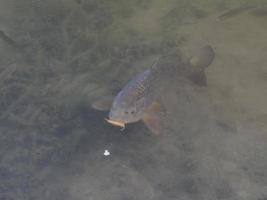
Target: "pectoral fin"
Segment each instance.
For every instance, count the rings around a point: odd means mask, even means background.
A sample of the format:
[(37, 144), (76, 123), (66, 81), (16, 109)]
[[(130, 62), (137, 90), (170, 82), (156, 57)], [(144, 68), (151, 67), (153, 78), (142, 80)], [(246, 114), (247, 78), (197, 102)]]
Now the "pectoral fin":
[(110, 110), (112, 103), (115, 97), (114, 95), (107, 95), (105, 96), (104, 96), (98, 99), (91, 104), (91, 107), (97, 110), (103, 111)]
[(157, 135), (161, 133), (163, 131), (164, 125), (164, 117), (165, 113), (162, 107), (158, 102), (154, 102), (148, 109), (144, 115), (143, 119), (142, 117), (143, 122), (144, 122), (151, 132)]

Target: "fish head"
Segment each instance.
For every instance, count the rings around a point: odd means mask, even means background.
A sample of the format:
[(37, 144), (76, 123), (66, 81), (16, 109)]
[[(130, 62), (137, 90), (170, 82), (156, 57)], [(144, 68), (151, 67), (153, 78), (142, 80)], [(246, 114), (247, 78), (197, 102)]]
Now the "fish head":
[(140, 120), (143, 116), (144, 112), (146, 108), (145, 103), (146, 105), (146, 99), (144, 98), (137, 99), (133, 98), (126, 98), (130, 96), (126, 96), (122, 93), (125, 91), (121, 91), (114, 100), (114, 101), (110, 110), (108, 122), (114, 125), (121, 126), (119, 125), (120, 123), (122, 128), (126, 123), (132, 123)]
[(151, 102), (153, 98), (153, 93), (150, 86), (148, 79), (151, 74), (151, 70), (146, 70), (146, 71), (138, 75), (134, 78), (118, 93), (113, 102), (109, 114), (109, 118), (107, 121), (112, 124), (123, 127), (128, 123), (132, 123), (141, 120), (146, 110)]

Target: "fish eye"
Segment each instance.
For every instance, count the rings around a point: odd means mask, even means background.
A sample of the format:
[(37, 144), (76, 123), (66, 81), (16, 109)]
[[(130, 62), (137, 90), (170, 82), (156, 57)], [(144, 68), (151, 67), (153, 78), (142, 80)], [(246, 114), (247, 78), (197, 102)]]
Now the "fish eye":
[(123, 113), (128, 114), (134, 114), (135, 112), (135, 110), (131, 110), (133, 111), (126, 111)]

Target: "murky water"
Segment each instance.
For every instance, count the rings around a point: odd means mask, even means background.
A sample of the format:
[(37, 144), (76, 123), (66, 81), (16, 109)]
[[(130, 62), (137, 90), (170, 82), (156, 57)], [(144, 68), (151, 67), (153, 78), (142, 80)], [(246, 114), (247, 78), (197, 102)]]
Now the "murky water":
[[(153, 200), (226, 199), (267, 200), (267, 54), (266, 36), (267, 30), (267, 4), (265, 0), (250, 1), (246, 0), (225, 1), (221, 0), (198, 0), (194, 1), (182, 0), (127, 1), (121, 0), (108, 1), (102, 0), (35, 0), (1, 0), (0, 5), (0, 166), (0, 199), (29, 199), (124, 200), (140, 199)], [(103, 95), (118, 92), (133, 76), (149, 67), (156, 57), (168, 52), (173, 48), (179, 47), (186, 55), (190, 55), (196, 45), (209, 44), (215, 49), (215, 60), (206, 71), (207, 79), (207, 87), (200, 87), (186, 81), (174, 80), (162, 97), (167, 114), (168, 128), (159, 136), (153, 135), (142, 122), (131, 124), (123, 131), (106, 123), (104, 119), (108, 113), (94, 110), (89, 106), (95, 99)], [(109, 150), (110, 156), (104, 156), (105, 150)]]

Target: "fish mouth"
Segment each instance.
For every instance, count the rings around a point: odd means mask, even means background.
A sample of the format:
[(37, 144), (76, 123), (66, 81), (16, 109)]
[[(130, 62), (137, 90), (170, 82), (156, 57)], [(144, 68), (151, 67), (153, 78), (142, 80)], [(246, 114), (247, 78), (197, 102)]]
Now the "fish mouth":
[(125, 123), (118, 121), (113, 120), (105, 118), (106, 121), (111, 124), (115, 126), (121, 127), (121, 130), (124, 130), (125, 128)]

